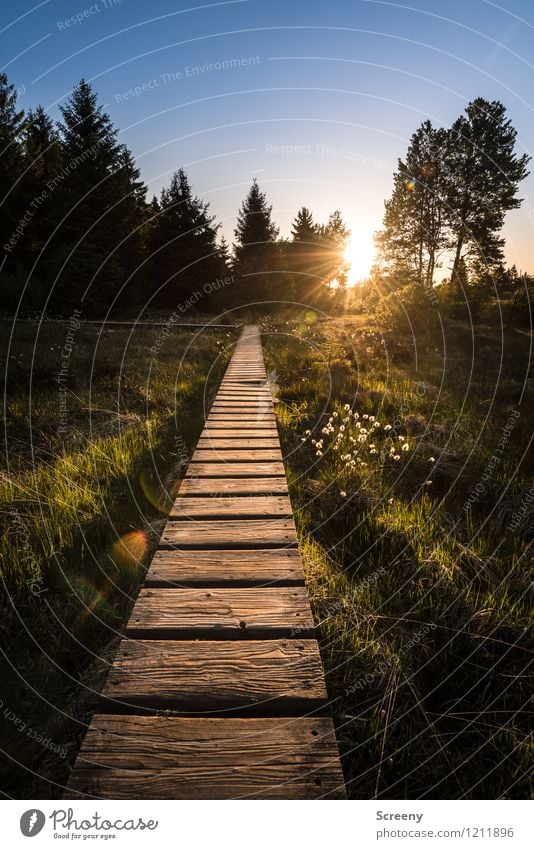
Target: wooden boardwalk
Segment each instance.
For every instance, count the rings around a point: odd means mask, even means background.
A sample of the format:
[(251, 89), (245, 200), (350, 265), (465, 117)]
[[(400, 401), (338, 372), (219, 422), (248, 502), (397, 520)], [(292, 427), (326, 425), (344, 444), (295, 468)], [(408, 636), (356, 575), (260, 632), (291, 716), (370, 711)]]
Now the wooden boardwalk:
[(102, 695), (100, 711), (93, 717), (70, 778), (65, 798), (235, 799), (240, 798), (289, 799), (346, 798), (333, 726), (329, 717), (323, 671), (306, 588), (258, 328), (247, 325), (240, 337), (130, 618)]

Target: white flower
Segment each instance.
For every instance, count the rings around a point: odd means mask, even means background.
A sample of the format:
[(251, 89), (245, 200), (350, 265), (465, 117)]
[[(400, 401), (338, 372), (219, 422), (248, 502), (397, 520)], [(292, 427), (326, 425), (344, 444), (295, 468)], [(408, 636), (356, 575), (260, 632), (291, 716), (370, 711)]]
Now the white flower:
[(374, 422), (375, 420), (375, 416), (371, 416), (373, 415), (369, 416), (369, 420), (370, 422)]
[(369, 417), (369, 415), (367, 414), (363, 414), (362, 418), (364, 419), (368, 419)]
[(344, 410), (346, 411), (350, 410), (350, 406), (349, 404), (345, 404), (344, 406)]
[(395, 461), (399, 461), (400, 460), (400, 456), (399, 454), (395, 454), (394, 456), (393, 454), (393, 458)]
[(311, 435), (311, 430), (307, 429), (305, 432), (306, 435)]
[(385, 425), (384, 428), (385, 431), (388, 431), (392, 429), (392, 426), (388, 424), (389, 425)]
[(321, 455), (322, 457), (323, 453), (321, 450), (317, 450), (316, 452), (316, 456), (320, 457)]
[(344, 498), (348, 495), (347, 494), (346, 492), (342, 490), (340, 493), (340, 495), (343, 499)]
[(392, 504), (394, 499), (393, 498), (389, 498), (388, 500), (388, 504)]
[(425, 483), (426, 486), (430, 486), (432, 484), (432, 480), (427, 480)]
[(398, 438), (400, 442), (404, 442), (405, 441), (405, 437), (401, 435)]
[(410, 447), (408, 443), (406, 443), (402, 445), (402, 451), (406, 452), (410, 450)]
[(430, 457), (429, 460), (429, 462), (433, 463), (435, 462), (435, 458), (434, 457)]
[(338, 414), (335, 410), (332, 415), (334, 417), (332, 418), (337, 418), (338, 416)]

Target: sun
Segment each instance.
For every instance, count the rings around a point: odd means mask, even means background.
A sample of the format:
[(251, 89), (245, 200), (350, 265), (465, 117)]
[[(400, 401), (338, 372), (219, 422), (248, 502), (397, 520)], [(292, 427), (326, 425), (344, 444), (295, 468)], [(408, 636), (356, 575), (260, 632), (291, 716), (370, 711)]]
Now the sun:
[(344, 257), (349, 267), (347, 284), (350, 288), (355, 285), (360, 281), (368, 277), (375, 257), (375, 248), (372, 231), (366, 232), (355, 228), (344, 252)]

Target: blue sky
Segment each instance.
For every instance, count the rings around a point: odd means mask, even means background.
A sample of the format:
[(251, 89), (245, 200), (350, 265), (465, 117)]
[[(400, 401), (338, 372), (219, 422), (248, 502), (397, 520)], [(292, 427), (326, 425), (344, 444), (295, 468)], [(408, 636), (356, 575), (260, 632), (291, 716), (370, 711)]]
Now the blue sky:
[[(254, 175), (268, 194), (283, 235), (287, 235), (296, 209), (304, 203), (323, 221), (335, 207), (341, 209), (365, 255), (368, 251), (372, 232), (379, 227), (397, 158), (404, 154), (409, 136), (427, 116), (437, 125), (449, 125), (476, 95), (503, 101), (517, 130), (520, 151), (533, 152), (534, 37), (534, 6), (525, 0), (448, 0), (413, 0), (413, 5), (372, 0), (332, 0), (322, 3), (282, 0), (241, 0), (219, 3), (130, 0), (50, 0), (36, 4), (19, 0), (4, 5), (0, 17), (3, 69), (21, 92), (19, 104), (28, 109), (41, 102), (53, 117), (59, 117), (59, 107), (81, 76), (92, 81), (125, 142), (133, 150), (150, 193), (158, 192), (175, 168), (185, 166), (196, 192), (208, 201), (231, 240), (236, 213)], [(534, 273), (534, 176), (523, 183), (524, 208), (507, 216), (507, 259)]]

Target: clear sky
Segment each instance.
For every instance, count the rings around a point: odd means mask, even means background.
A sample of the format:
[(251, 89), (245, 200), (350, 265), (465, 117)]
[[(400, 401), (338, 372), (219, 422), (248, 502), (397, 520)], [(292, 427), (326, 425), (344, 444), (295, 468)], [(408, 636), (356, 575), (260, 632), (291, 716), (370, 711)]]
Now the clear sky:
[[(371, 0), (242, 0), (217, 3), (163, 0), (46, 0), (38, 3), (18, 0), (1, 4), (2, 68), (21, 92), (20, 105), (29, 109), (41, 102), (53, 117), (59, 117), (59, 106), (82, 76), (93, 83), (126, 144), (132, 149), (151, 193), (157, 193), (177, 167), (185, 166), (196, 192), (208, 201), (232, 241), (236, 212), (254, 175), (273, 203), (275, 219), (286, 236), (298, 206), (308, 205), (320, 222), (335, 208), (341, 209), (361, 249), (363, 271), (373, 231), (380, 227), (384, 199), (390, 194), (396, 159), (404, 154), (409, 136), (427, 116), (437, 125), (449, 125), (476, 96), (502, 100), (518, 132), (519, 150), (532, 154), (534, 133), (534, 3), (530, 0), (413, 0), (404, 4)], [(508, 215), (506, 229), (508, 261), (534, 273), (534, 179), (531, 175), (522, 186), (523, 208)]]

